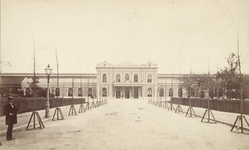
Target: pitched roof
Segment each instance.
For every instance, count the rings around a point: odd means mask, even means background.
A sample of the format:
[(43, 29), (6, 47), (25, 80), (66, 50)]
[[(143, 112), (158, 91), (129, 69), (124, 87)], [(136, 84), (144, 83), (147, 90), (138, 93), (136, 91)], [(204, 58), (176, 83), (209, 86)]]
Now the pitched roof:
[(0, 80), (0, 84), (6, 84), (10, 85), (17, 84), (21, 84), (21, 83), (24, 79), (26, 77), (1, 77)]

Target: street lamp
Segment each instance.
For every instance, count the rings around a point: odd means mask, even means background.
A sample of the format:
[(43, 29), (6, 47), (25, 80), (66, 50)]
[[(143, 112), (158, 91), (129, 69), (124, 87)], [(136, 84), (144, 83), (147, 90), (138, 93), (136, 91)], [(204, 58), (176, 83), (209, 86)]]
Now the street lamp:
[(49, 65), (49, 63), (46, 69), (45, 67), (45, 71), (47, 75), (48, 80), (47, 81), (47, 99), (46, 103), (45, 107), (46, 105), (45, 118), (47, 118), (49, 117), (49, 110), (50, 106), (49, 101), (49, 77), (52, 71), (52, 70)]

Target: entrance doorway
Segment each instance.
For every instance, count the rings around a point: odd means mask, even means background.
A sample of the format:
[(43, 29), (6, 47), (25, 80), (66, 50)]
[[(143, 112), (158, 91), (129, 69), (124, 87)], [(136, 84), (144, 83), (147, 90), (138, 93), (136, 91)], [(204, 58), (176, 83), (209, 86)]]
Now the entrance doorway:
[(148, 97), (152, 97), (152, 89), (150, 87), (148, 90)]
[(102, 97), (107, 97), (107, 90), (108, 89), (104, 88), (102, 90)]
[(119, 89), (116, 89), (116, 98), (120, 98), (120, 94), (121, 96), (120, 91)]
[(125, 88), (125, 98), (130, 98), (129, 93), (129, 88)]
[(137, 99), (138, 97), (138, 88), (134, 88), (134, 99)]

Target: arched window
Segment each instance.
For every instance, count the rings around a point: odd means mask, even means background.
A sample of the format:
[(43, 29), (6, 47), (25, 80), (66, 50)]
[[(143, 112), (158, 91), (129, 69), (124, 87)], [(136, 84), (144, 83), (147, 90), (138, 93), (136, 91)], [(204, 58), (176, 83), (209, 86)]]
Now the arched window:
[(28, 88), (26, 88), (25, 94), (26, 96), (30, 96), (30, 89)]
[(148, 97), (152, 97), (152, 89), (150, 88), (148, 88)]
[(127, 73), (125, 76), (125, 81), (128, 80), (129, 80), (129, 75)]
[(162, 97), (164, 97), (164, 89), (161, 88), (159, 92), (159, 96)]
[(92, 94), (92, 89), (90, 87), (88, 90), (88, 96), (90, 96), (91, 98)]
[(60, 96), (60, 89), (58, 88), (56, 88), (55, 92), (55, 96)]
[(81, 97), (83, 92), (82, 93), (82, 88), (79, 88), (78, 91), (78, 96)]
[(74, 89), (70, 88), (68, 90), (68, 96), (73, 96), (73, 90)]
[(152, 78), (151, 74), (148, 74), (147, 78), (147, 82), (150, 83), (152, 82)]
[(138, 75), (136, 73), (134, 76), (134, 82), (138, 82)]
[(182, 97), (182, 88), (179, 88), (178, 91), (178, 97)]
[(117, 74), (116, 77), (116, 82), (120, 82), (120, 74)]
[(103, 74), (102, 82), (107, 82), (107, 75), (105, 74)]
[(108, 89), (104, 88), (102, 90), (102, 96), (105, 97), (107, 96), (107, 90)]
[(169, 97), (173, 97), (173, 89), (171, 87), (169, 90)]

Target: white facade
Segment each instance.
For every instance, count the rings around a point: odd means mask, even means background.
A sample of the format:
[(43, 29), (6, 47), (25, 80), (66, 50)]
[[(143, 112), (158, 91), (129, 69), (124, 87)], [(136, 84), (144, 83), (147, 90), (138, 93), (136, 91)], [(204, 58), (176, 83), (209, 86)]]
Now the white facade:
[(149, 95), (153, 97), (157, 95), (157, 71), (158, 69), (156, 64), (152, 64), (151, 62), (145, 63), (147, 64), (138, 65), (128, 62), (123, 62), (115, 65), (105, 62), (101, 63), (99, 63), (96, 68), (97, 72), (97, 92), (99, 97), (104, 96), (111, 98), (141, 98), (146, 97)]

